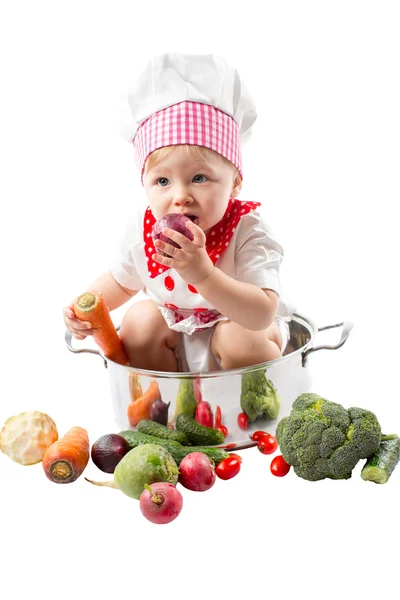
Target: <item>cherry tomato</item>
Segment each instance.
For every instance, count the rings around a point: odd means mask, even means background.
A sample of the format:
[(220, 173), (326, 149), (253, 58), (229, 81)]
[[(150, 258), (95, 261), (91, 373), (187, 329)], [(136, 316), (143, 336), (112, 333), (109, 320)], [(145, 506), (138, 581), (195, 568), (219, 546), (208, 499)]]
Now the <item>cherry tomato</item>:
[(242, 462), (242, 457), (239, 455), (234, 453), (230, 453), (230, 457), (234, 457), (238, 459), (241, 464)]
[(248, 427), (248, 416), (246, 415), (247, 414), (243, 412), (238, 414), (237, 421), (238, 425), (242, 430), (246, 430)]
[(259, 430), (252, 433), (251, 438), (254, 441), (260, 441), (262, 438), (267, 437), (270, 435), (270, 434), (264, 431)]
[(217, 405), (215, 412), (215, 428), (219, 429), (218, 428), (222, 423), (222, 412), (220, 407), (218, 406)]
[(259, 440), (257, 446), (259, 451), (264, 454), (273, 454), (276, 450), (278, 447), (278, 443), (276, 439), (276, 438), (271, 435), (267, 436), (265, 436)]
[(228, 430), (225, 426), (221, 424), (220, 426), (216, 427), (216, 429), (222, 432), (225, 438), (228, 436)]
[(286, 462), (283, 457), (284, 456), (278, 455), (271, 462), (270, 469), (272, 474), (276, 476), (281, 477), (285, 476), (289, 471), (291, 467)]
[(227, 480), (234, 477), (239, 473), (241, 465), (241, 461), (235, 456), (230, 455), (229, 457), (221, 461), (217, 466), (215, 470), (217, 475), (220, 479)]

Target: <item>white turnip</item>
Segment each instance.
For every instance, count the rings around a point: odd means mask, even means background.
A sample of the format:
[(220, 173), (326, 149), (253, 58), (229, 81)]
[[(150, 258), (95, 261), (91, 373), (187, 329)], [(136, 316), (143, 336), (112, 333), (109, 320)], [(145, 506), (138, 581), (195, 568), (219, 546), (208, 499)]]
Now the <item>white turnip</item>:
[(144, 489), (140, 496), (140, 509), (145, 518), (153, 523), (160, 524), (165, 524), (171, 522), (180, 514), (183, 504), (182, 494), (177, 490), (175, 486), (166, 482), (152, 483), (152, 487), (145, 483)]
[(207, 455), (201, 452), (193, 452), (184, 457), (179, 466), (180, 473), (179, 476), (179, 481), (184, 487), (193, 491), (205, 491), (211, 488), (214, 484), (216, 479), (215, 466), (214, 464)]

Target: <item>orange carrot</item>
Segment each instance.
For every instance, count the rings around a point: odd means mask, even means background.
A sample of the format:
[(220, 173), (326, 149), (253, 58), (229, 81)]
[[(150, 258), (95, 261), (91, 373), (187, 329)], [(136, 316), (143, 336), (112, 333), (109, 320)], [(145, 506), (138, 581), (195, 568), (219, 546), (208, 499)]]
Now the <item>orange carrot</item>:
[(93, 334), (93, 338), (106, 357), (113, 361), (123, 365), (129, 364), (128, 358), (123, 347), (122, 343), (111, 319), (108, 308), (101, 294), (99, 293), (88, 291), (77, 298), (74, 304), (74, 311), (77, 318), (81, 320), (90, 322), (95, 331)]
[(145, 393), (134, 401), (129, 404), (127, 413), (129, 421), (132, 427), (136, 426), (140, 420), (149, 418), (150, 410), (150, 406), (154, 400), (161, 399), (161, 395), (158, 384), (156, 380), (152, 380), (149, 387)]
[(50, 481), (57, 483), (69, 483), (75, 481), (82, 473), (88, 464), (89, 458), (89, 443), (88, 434), (86, 430), (80, 427), (72, 427), (62, 438), (52, 444), (47, 450), (43, 458), (42, 464), (46, 475)]

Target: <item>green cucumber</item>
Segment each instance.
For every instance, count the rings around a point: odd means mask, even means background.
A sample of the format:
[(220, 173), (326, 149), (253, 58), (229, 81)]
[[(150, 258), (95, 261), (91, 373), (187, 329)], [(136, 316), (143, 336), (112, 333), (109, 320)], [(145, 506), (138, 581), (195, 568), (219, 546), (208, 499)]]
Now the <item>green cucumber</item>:
[(188, 445), (189, 441), (185, 433), (171, 429), (166, 426), (154, 421), (146, 419), (142, 419), (137, 425), (137, 431), (148, 435), (152, 435), (159, 438), (170, 440), (174, 440), (184, 445)]
[(147, 443), (157, 444), (165, 448), (172, 455), (178, 466), (184, 457), (193, 452), (202, 452), (208, 456), (216, 465), (229, 456), (228, 452), (221, 448), (201, 447), (184, 446), (173, 440), (169, 440), (158, 438), (135, 431), (127, 430), (119, 433), (128, 443), (132, 449), (142, 444), (149, 444)]
[(371, 481), (378, 484), (382, 484), (386, 483), (400, 459), (400, 437), (392, 437), (392, 439), (383, 439), (376, 453), (367, 460), (361, 472), (362, 479), (366, 481)]
[(141, 432), (131, 430), (119, 431), (119, 435), (123, 437), (127, 441), (129, 445), (133, 448), (139, 445), (147, 443), (158, 443), (163, 442), (162, 444), (165, 448), (169, 450), (169, 447), (176, 446), (181, 446), (181, 444), (175, 440), (170, 440), (162, 439), (158, 437), (146, 434)]
[(172, 448), (168, 448), (168, 450), (173, 457), (178, 466), (184, 457), (194, 452), (201, 452), (207, 455), (214, 463), (216, 465), (224, 459), (229, 457), (229, 453), (225, 450), (221, 448), (200, 446), (196, 447), (192, 446), (183, 446), (179, 447), (177, 446)]
[(194, 418), (186, 414), (182, 413), (177, 416), (175, 425), (177, 430), (185, 433), (189, 440), (194, 445), (209, 446), (218, 445), (224, 443), (225, 438), (222, 432), (216, 429), (200, 425)]

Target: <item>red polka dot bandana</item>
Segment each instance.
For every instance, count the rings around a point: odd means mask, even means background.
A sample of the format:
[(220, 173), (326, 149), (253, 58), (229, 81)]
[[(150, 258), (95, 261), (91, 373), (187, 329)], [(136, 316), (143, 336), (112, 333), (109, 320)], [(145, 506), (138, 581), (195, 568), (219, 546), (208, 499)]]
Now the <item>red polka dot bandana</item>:
[[(225, 213), (221, 221), (214, 226), (208, 233), (206, 237), (206, 250), (214, 265), (219, 258), (220, 258), (228, 246), (232, 238), (240, 218), (257, 208), (261, 204), (257, 202), (242, 201), (230, 199)], [(152, 256), (156, 251), (153, 244), (151, 233), (156, 220), (149, 206), (145, 211), (144, 220), (144, 246), (148, 267), (148, 271), (150, 278), (155, 278), (171, 268), (153, 261)]]

